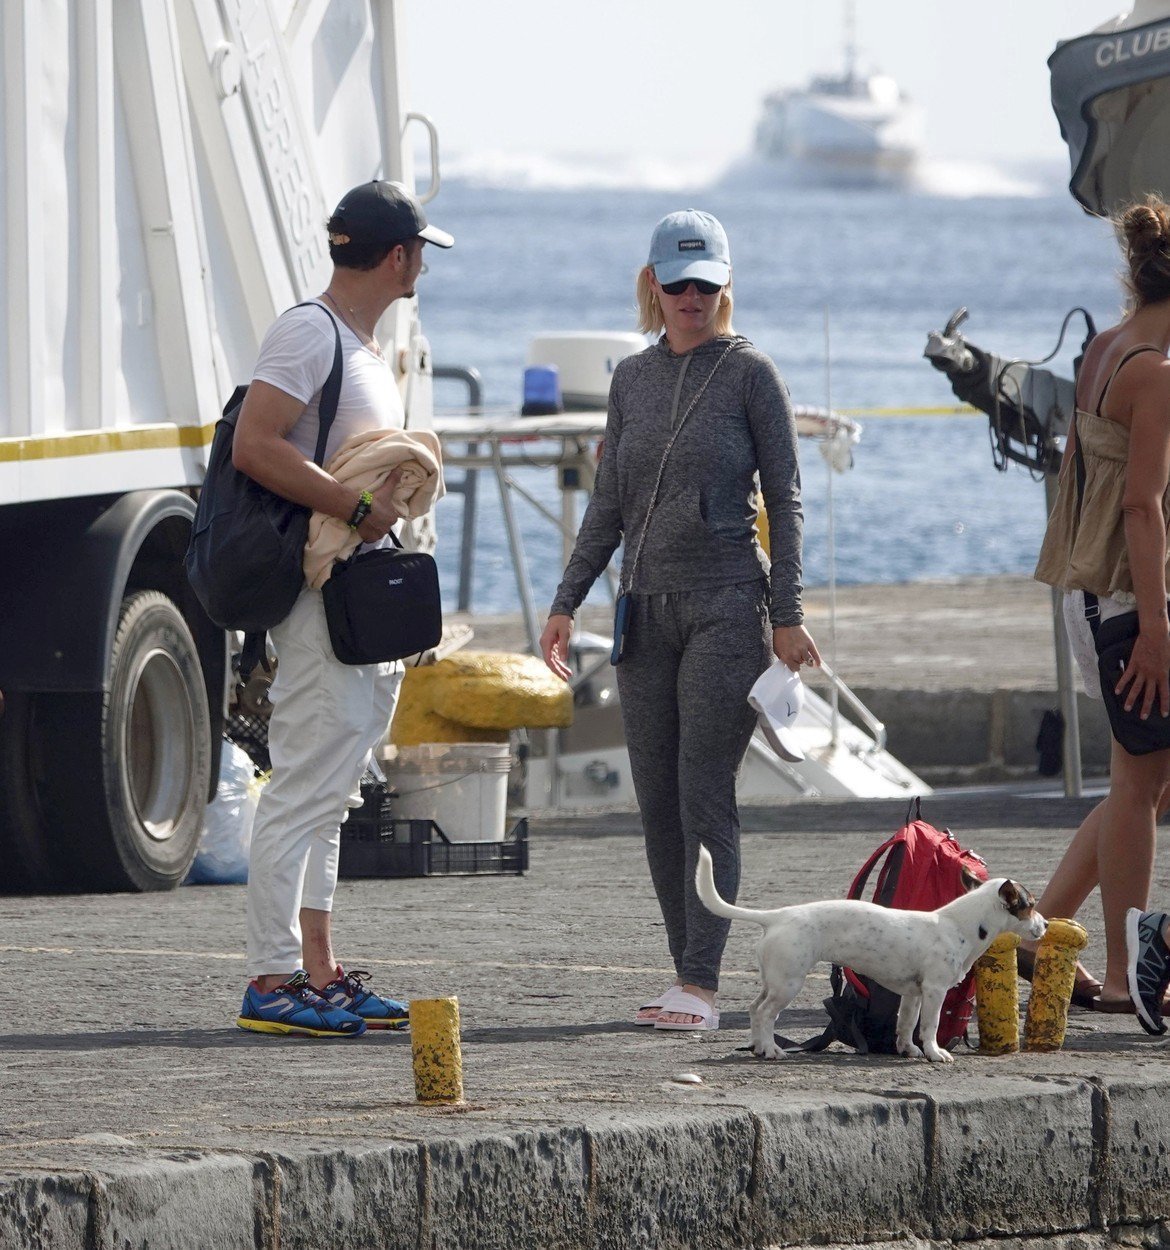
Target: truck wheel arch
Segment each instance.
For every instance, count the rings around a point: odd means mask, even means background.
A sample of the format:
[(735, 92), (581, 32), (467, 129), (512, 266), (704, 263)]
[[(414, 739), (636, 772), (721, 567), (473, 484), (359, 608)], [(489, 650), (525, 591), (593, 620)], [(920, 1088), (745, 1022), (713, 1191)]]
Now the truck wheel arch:
[[(0, 623), (0, 688), (12, 696), (14, 711), (40, 699), (47, 713), (64, 698), (90, 720), (92, 697), (108, 697), (117, 675), (113, 672), (115, 642), (126, 601), (145, 590), (157, 592), (173, 603), (194, 643), (205, 693), (207, 750), (200, 752), (200, 772), (207, 766), (207, 796), (210, 800), (217, 785), (228, 663), (227, 636), (209, 621), (187, 583), (182, 561), (194, 513), (193, 500), (178, 490), (151, 490), (111, 498), (57, 501), (50, 505), (35, 504), (0, 510), (0, 552), (13, 570), (11, 610)], [(0, 828), (0, 843), (45, 839), (46, 847), (57, 834), (29, 827), (33, 804), (27, 801), (0, 815), (25, 826), (16, 833)], [(29, 887), (56, 885), (32, 861)], [(156, 889), (164, 880), (155, 885), (125, 880), (120, 884)], [(41, 868), (52, 859), (40, 858)]]

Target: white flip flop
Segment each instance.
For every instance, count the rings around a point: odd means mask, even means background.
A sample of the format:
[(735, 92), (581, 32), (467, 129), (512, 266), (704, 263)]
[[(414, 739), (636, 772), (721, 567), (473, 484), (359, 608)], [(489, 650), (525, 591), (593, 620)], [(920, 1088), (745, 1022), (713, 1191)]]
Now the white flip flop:
[[(672, 985), (655, 999), (639, 1007), (633, 1022), (637, 1027), (651, 1027), (655, 1025), (657, 1020), (657, 1014), (666, 1007), (671, 996), (680, 992), (680, 986)], [(645, 1011), (652, 1011), (657, 1013), (647, 1018), (642, 1018), (641, 1013)]]
[(663, 1005), (663, 1011), (699, 1017), (699, 1023), (684, 1024), (664, 1021), (661, 1017), (654, 1022), (654, 1029), (665, 1031), (715, 1031), (719, 1029), (719, 1009), (696, 995), (677, 989), (669, 997), (669, 1001)]

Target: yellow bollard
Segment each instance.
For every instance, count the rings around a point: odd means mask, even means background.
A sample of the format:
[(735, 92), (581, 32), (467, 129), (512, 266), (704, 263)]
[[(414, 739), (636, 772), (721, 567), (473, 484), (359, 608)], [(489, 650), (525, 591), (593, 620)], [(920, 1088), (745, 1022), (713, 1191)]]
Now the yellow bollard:
[(417, 1100), (424, 1103), (459, 1103), (463, 1101), (462, 1066), (460, 1044), (460, 1026), (458, 998), (412, 1000), (409, 1004), (412, 1056)]
[(1025, 1049), (1031, 1051), (1054, 1051), (1060, 1049), (1065, 1035), (1068, 1007), (1074, 985), (1079, 952), (1087, 943), (1087, 932), (1079, 923), (1066, 919), (1051, 919), (1036, 952), (1031, 992), (1025, 1022)]
[(976, 985), (976, 1005), (980, 1053), (993, 1056), (1019, 1051), (1019, 1014), (1016, 949), (1020, 939), (1015, 933), (1004, 933), (999, 936), (975, 963)]

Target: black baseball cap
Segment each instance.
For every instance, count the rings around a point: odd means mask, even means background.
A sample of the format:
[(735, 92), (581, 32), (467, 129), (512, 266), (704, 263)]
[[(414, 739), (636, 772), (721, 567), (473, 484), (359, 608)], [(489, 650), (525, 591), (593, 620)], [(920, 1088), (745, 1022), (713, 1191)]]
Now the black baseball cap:
[(439, 247), (450, 248), (455, 243), (452, 235), (428, 224), (418, 199), (400, 184), (389, 181), (370, 181), (348, 191), (336, 208), (330, 222), (332, 229), (328, 237), (331, 243), (341, 245), (352, 242), (392, 245), (418, 237)]

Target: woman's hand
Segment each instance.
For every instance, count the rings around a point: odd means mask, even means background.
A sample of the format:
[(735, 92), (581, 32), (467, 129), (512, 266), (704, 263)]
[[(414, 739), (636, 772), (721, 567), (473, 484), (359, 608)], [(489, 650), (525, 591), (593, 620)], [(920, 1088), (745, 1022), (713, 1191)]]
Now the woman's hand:
[(818, 668), (822, 662), (819, 652), (811, 636), (802, 625), (787, 627), (777, 627), (773, 629), (773, 650), (777, 658), (794, 672), (798, 672), (804, 663)]
[(567, 682), (572, 674), (568, 664), (568, 644), (572, 626), (572, 618), (565, 614), (554, 614), (549, 617), (540, 639), (540, 650), (546, 664), (553, 673)]
[(1148, 719), (1156, 700), (1162, 716), (1170, 715), (1170, 631), (1164, 621), (1156, 631), (1141, 630), (1135, 643), (1130, 660), (1115, 688), (1117, 695), (1122, 696), (1129, 685), (1124, 704), (1128, 712), (1138, 705), (1141, 719)]

